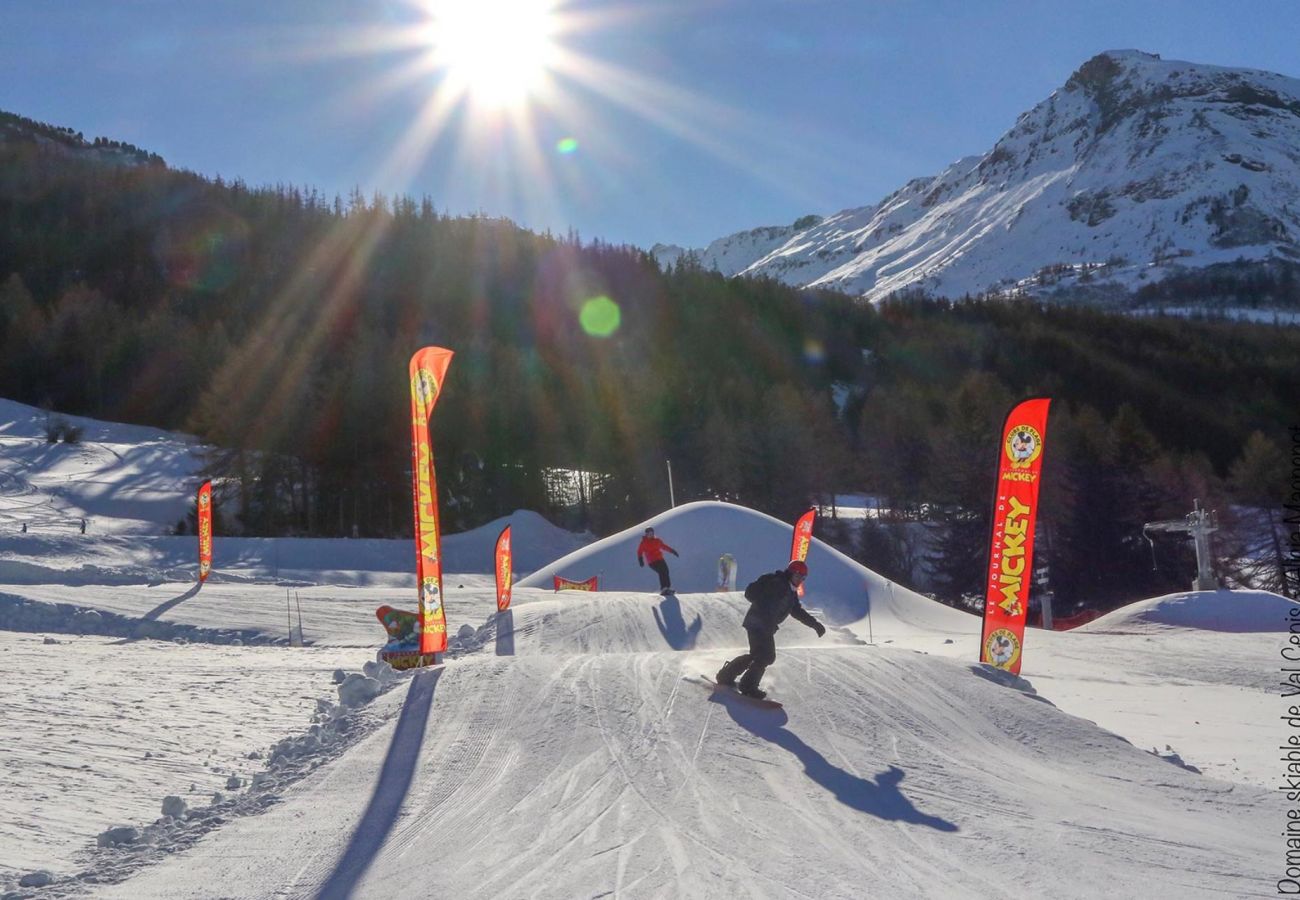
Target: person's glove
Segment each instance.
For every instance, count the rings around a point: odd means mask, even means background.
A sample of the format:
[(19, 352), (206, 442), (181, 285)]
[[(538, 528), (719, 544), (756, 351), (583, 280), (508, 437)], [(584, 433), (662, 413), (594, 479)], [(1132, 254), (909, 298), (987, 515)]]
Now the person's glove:
[(819, 638), (825, 634), (826, 628), (819, 622), (814, 623), (814, 628), (816, 633)]
[(643, 559), (639, 557), (638, 558), (638, 563), (640, 567), (644, 567), (645, 564)]
[(673, 550), (669, 552), (672, 552), (674, 556), (680, 557), (680, 555), (677, 551)]

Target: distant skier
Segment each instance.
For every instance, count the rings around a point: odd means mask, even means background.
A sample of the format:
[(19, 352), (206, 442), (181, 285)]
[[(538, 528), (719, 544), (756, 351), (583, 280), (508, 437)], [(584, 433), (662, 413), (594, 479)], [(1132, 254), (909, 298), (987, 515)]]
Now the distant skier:
[(742, 623), (748, 634), (750, 652), (728, 661), (717, 673), (716, 680), (718, 684), (736, 688), (744, 695), (760, 699), (767, 695), (758, 686), (766, 670), (776, 659), (775, 635), (780, 623), (789, 615), (811, 628), (821, 637), (826, 628), (802, 607), (795, 589), (807, 578), (808, 568), (804, 561), (794, 560), (785, 569), (762, 575), (747, 586), (744, 593), (751, 606)]
[(665, 551), (670, 552), (675, 556), (679, 556), (677, 551), (655, 536), (655, 530), (651, 527), (647, 527), (636, 551), (639, 565), (644, 568), (648, 560), (650, 568), (657, 573), (660, 583), (660, 593), (666, 595), (673, 592), (668, 566), (663, 557)]

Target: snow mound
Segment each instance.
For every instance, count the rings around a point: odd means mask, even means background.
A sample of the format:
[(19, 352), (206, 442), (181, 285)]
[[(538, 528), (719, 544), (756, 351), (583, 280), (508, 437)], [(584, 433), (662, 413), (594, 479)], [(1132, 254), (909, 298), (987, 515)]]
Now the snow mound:
[[(206, 628), (190, 624), (122, 615), (112, 612), (62, 603), (49, 603), (0, 592), (0, 630), (30, 633), (49, 632), (63, 634), (110, 636), (134, 640), (148, 639), (181, 643), (200, 643), (232, 645), (274, 643), (277, 639), (254, 629), (230, 628)], [(46, 637), (44, 643), (59, 643)]]
[(1286, 631), (1300, 616), (1300, 604), (1280, 595), (1262, 591), (1220, 590), (1209, 592), (1191, 592), (1172, 594), (1140, 601), (1112, 612), (1078, 628), (1076, 632), (1125, 632), (1178, 628), (1237, 633), (1269, 633)]
[[(516, 572), (532, 572), (567, 554), (573, 553), (589, 543), (591, 537), (567, 531), (551, 523), (538, 513), (526, 510), (518, 510), (511, 514), (469, 531), (442, 536), (443, 568), (445, 572), (468, 573), (494, 573), (494, 555), (496, 538), (507, 524), (512, 528), (512, 565)], [(413, 570), (413, 552), (410, 542), (403, 542), (403, 562), (404, 570)]]
[[(810, 647), (782, 652), (766, 683), (788, 704), (783, 711), (759, 710), (704, 690), (697, 680), (720, 665), (724, 653), (600, 653), (499, 659), (486, 655), (411, 678), (406, 690), (375, 701), (388, 719), (338, 761), (254, 816), (242, 816), (183, 853), (177, 843), (132, 851), (160, 861), (126, 882), (95, 888), (102, 898), (207, 897), (215, 884), (228, 896), (385, 897), (412, 892), (411, 848), (437, 845), (442, 858), (461, 861), (439, 872), (440, 897), (585, 897), (616, 893), (639, 897), (856, 897), (869, 882), (885, 896), (969, 898), (1005, 895), (1005, 883), (979, 875), (987, 846), (1022, 860), (1053, 847), (1050, 863), (1017, 869), (1023, 896), (1080, 897), (1139, 891), (1148, 899), (1242, 895), (1241, 875), (1268, 866), (1266, 791), (1211, 780), (1181, 769), (1039, 699), (973, 674), (967, 664), (890, 648)], [(617, 625), (597, 618), (590, 630), (609, 634)]]
[[(493, 639), (496, 654), (517, 656), (602, 653), (627, 653), (724, 649), (733, 650), (746, 644), (741, 622), (749, 606), (738, 593), (684, 594), (677, 596), (575, 591), (558, 594), (556, 598), (525, 602), (496, 617), (486, 626), (493, 630), (480, 643)], [(864, 643), (845, 629), (831, 628), (821, 640), (805, 626), (789, 618), (777, 634), (778, 647), (805, 646), (860, 645)], [(820, 616), (823, 611), (813, 608), (813, 613)]]
[[(681, 555), (667, 557), (674, 588), (680, 593), (706, 593), (718, 590), (718, 559), (726, 552), (734, 557), (738, 565), (737, 588), (742, 588), (761, 574), (783, 568), (789, 560), (793, 525), (756, 511), (724, 502), (702, 501), (678, 506), (631, 528), (602, 539), (545, 566), (518, 582), (518, 587), (552, 588), (554, 574), (576, 581), (598, 575), (600, 591), (657, 593), (658, 581), (651, 569), (637, 567), (636, 549), (645, 527), (653, 527), (657, 535)], [(979, 620), (888, 581), (820, 540), (814, 539), (807, 558), (810, 574), (805, 586), (805, 605), (823, 610), (829, 623), (844, 624), (870, 616), (877, 634), (901, 626), (945, 633), (979, 632)]]

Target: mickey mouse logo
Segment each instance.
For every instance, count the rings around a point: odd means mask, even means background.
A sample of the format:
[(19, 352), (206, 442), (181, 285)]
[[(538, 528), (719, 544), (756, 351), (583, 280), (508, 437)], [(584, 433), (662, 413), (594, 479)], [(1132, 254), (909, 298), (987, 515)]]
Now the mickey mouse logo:
[(1021, 650), (1020, 642), (1012, 631), (1004, 628), (1000, 628), (993, 631), (988, 637), (985, 644), (985, 658), (999, 668), (1010, 669), (1019, 657)]
[(1028, 468), (1042, 453), (1042, 439), (1038, 430), (1027, 425), (1013, 427), (1008, 433), (1005, 448), (1008, 457), (1013, 468)]
[(419, 405), (426, 409), (432, 405), (437, 396), (439, 387), (433, 373), (426, 369), (420, 368), (413, 377), (412, 391)]

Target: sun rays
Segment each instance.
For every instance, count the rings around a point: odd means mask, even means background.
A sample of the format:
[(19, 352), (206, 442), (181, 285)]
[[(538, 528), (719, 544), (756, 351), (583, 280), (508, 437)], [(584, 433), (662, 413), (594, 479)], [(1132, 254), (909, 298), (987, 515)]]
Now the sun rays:
[[(412, 192), (435, 168), (441, 178), (482, 189), (484, 212), (536, 216), (526, 227), (549, 226), (567, 206), (561, 200), (611, 184), (626, 183), (638, 163), (638, 139), (629, 132), (628, 119), (745, 171), (761, 182), (776, 183), (756, 147), (782, 142), (780, 124), (756, 119), (691, 87), (653, 73), (615, 50), (662, 12), (627, 2), (581, 7), (572, 0), (389, 0), (386, 19), (274, 37), (282, 59), (301, 66), (364, 61), (364, 73), (344, 93), (325, 98), (322, 113), (341, 124), (403, 114), (406, 122), (398, 137), (384, 136), (366, 186), (394, 193)], [(520, 201), (511, 210), (493, 206), (502, 196)]]
[[(664, 174), (647, 168), (638, 142), (654, 132), (702, 151), (766, 181), (760, 148), (782, 132), (773, 122), (760, 122), (667, 76), (651, 74), (635, 54), (623, 54), (629, 35), (659, 12), (625, 3), (578, 7), (573, 0), (388, 0), (381, 21), (341, 23), (328, 32), (281, 33), (266, 41), (292, 66), (337, 66), (353, 75), (344, 91), (321, 96), (322, 114), (340, 124), (400, 121), (397, 129), (377, 128), (367, 143), (367, 171), (358, 184), (361, 193), (419, 194), (426, 183), (455, 184), (476, 206), (452, 212), (511, 216), (526, 228), (567, 227), (574, 207), (612, 190), (620, 203), (637, 204)], [(368, 267), (383, 244), (393, 219), (383, 212), (339, 218), (278, 289), (268, 309), (267, 326), (246, 346), (239, 369), (228, 376), (248, 388), (235, 394), (259, 398), (250, 430), (268, 434), (282, 427), (325, 339), (355, 308)], [(598, 341), (617, 332), (623, 299), (597, 285), (584, 293), (575, 285), (560, 307), (578, 318), (589, 337)]]
[(425, 31), (434, 67), (445, 74), (447, 90), (481, 108), (494, 109), (514, 107), (527, 103), (545, 83), (558, 49), (554, 41), (558, 21), (552, 0), (428, 0), (429, 19)]

